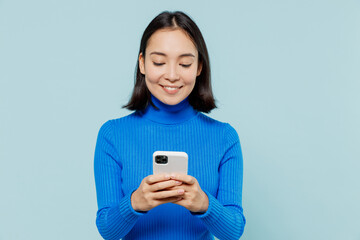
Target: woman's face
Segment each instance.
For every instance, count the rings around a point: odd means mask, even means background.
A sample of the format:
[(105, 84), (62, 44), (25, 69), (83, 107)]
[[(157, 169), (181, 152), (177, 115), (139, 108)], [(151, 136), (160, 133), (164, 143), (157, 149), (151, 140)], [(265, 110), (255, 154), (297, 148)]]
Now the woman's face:
[(201, 72), (201, 66), (198, 62), (198, 52), (195, 46), (191, 40), (183, 31), (178, 29), (174, 30), (164, 29), (160, 29), (153, 34), (149, 39), (147, 45), (145, 59), (141, 52), (139, 58), (139, 64), (140, 72), (145, 75), (146, 84), (150, 92), (158, 99), (164, 103), (169, 105), (173, 105), (177, 104), (186, 98), (192, 91), (195, 85), (196, 78)]

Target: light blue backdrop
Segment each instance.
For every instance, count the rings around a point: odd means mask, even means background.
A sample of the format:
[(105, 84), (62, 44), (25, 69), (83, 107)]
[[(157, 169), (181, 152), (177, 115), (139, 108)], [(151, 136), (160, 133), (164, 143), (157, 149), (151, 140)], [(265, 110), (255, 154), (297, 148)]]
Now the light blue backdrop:
[(244, 159), (244, 176), (243, 205), (247, 223), (242, 240), (301, 240), (308, 239), (347, 240), (360, 239), (360, 156), (360, 1), (341, 0), (207, 1), (167, 1), (33, 0), (0, 0), (0, 190), (0, 240), (85, 239), (101, 239), (95, 224), (97, 207), (93, 170), (93, 157), (98, 130), (105, 121), (131, 113), (120, 108), (129, 99), (133, 85), (133, 76), (141, 34), (151, 19), (164, 10), (182, 10), (189, 14), (199, 26), (207, 42), (211, 60), (214, 92), (219, 108), (208, 114), (213, 118), (230, 123), (239, 133)]

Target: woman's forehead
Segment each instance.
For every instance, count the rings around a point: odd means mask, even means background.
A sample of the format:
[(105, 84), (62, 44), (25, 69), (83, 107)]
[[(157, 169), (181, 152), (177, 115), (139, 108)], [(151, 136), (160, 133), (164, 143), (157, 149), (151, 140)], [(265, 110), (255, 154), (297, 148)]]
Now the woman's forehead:
[(176, 30), (162, 29), (155, 32), (150, 38), (148, 42), (146, 50), (147, 54), (155, 53), (157, 55), (168, 57), (175, 56), (180, 57), (178, 56), (185, 57), (190, 57), (192, 56), (197, 57), (197, 49), (192, 40), (187, 34), (185, 34), (183, 30), (176, 29)]

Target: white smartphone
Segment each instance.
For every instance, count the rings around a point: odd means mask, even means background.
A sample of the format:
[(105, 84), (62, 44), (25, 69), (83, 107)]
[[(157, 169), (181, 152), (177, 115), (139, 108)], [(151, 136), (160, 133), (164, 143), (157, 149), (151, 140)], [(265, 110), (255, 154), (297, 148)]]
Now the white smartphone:
[(188, 164), (188, 156), (186, 152), (168, 151), (155, 151), (153, 154), (153, 174), (178, 172), (180, 173), (187, 174)]

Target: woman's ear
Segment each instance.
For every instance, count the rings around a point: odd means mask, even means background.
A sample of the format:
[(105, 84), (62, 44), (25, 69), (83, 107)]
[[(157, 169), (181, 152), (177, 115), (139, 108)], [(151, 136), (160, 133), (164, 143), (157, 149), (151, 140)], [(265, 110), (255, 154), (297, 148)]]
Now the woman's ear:
[(202, 62), (199, 62), (197, 73), (197, 77), (198, 76), (201, 74), (202, 68)]
[(145, 61), (144, 57), (142, 53), (140, 53), (139, 56), (139, 68), (141, 73), (145, 75), (145, 68), (144, 64), (145, 65), (144, 61)]

